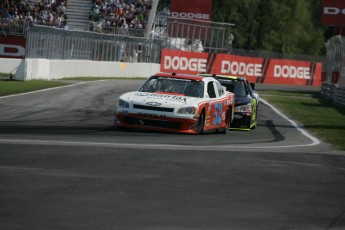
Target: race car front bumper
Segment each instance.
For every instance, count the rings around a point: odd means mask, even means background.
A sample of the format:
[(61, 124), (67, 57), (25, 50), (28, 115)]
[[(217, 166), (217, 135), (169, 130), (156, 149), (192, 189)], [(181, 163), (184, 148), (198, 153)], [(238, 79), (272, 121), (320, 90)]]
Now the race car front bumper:
[(152, 130), (158, 131), (171, 132), (176, 132), (185, 133), (196, 134), (198, 119), (194, 118), (187, 119), (185, 118), (174, 118), (162, 116), (163, 117), (152, 117), (144, 116), (136, 114), (120, 113), (115, 113), (114, 120), (114, 124), (119, 127), (134, 128)]
[(236, 112), (234, 115), (234, 118), (231, 124), (230, 129), (250, 130), (252, 126), (251, 121), (251, 116), (246, 115), (246, 113), (240, 113)]

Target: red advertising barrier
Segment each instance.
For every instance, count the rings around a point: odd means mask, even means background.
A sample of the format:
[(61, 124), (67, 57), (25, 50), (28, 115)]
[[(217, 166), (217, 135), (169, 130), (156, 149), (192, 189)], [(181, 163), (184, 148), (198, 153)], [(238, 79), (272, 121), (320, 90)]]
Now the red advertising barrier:
[(26, 41), (24, 37), (8, 36), (0, 36), (0, 58), (15, 58), (22, 59), (25, 57), (25, 53)]
[(285, 60), (271, 59), (269, 67), (267, 73), (267, 79), (264, 83), (277, 84), (282, 84), (305, 85), (321, 85), (321, 79), (322, 67), (321, 63), (316, 63), (300, 61), (289, 60)]
[(210, 21), (211, 19), (212, 7), (212, 0), (201, 0), (203, 1), (197, 0), (172, 0), (171, 3), (170, 12), (170, 16), (173, 17), (185, 19), (193, 19)]
[(213, 54), (189, 52), (178, 50), (162, 50), (161, 69), (162, 72), (178, 72), (187, 74), (210, 73), (226, 75), (245, 76), (250, 82), (274, 84), (308, 85), (320, 86), (321, 82), (322, 64), (314, 62), (289, 60), (257, 58), (223, 54)]
[(168, 31), (170, 37), (191, 38), (197, 36), (203, 39), (208, 39), (208, 35), (210, 34), (210, 25), (212, 9), (212, 0), (187, 0), (171, 0), (170, 15)]
[(254, 83), (257, 77), (258, 78), (262, 76), (262, 72), (265, 65), (264, 60), (261, 58), (246, 57), (242, 56), (222, 54), (218, 54), (216, 58), (214, 64), (215, 64), (211, 72), (214, 73), (225, 75), (241, 76), (245, 76)]
[(323, 0), (322, 3), (322, 13), (321, 22), (323, 25), (338, 26), (345, 26), (345, 1), (343, 0)]
[(161, 70), (164, 72), (177, 72), (186, 74), (197, 73), (202, 73), (207, 71), (208, 54), (204, 53), (185, 52), (178, 50), (168, 50), (164, 49), (163, 51), (162, 49)]
[(338, 83), (339, 77), (340, 77), (340, 73), (338, 72), (332, 72), (332, 83), (333, 85)]

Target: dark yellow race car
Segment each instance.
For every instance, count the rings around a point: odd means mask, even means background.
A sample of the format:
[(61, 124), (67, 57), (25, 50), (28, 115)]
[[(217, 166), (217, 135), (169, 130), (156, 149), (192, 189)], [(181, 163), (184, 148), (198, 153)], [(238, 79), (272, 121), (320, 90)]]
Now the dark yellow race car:
[(248, 130), (256, 128), (257, 122), (257, 111), (259, 103), (259, 94), (254, 90), (255, 86), (255, 83), (250, 84), (247, 79), (243, 77), (209, 74), (199, 74), (202, 76), (212, 76), (218, 80), (227, 90), (235, 94), (235, 105), (234, 118), (231, 124), (231, 129)]

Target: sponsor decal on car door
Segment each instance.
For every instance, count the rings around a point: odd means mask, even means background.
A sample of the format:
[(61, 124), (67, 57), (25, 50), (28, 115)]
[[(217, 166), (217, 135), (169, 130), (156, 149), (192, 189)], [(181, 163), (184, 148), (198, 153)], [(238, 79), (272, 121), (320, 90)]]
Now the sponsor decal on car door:
[(215, 127), (221, 126), (222, 125), (223, 115), (223, 103), (219, 101), (217, 103), (217, 101), (213, 103), (212, 108), (213, 106), (213, 112), (214, 110), (213, 114), (212, 125)]
[(216, 84), (215, 86), (214, 82), (209, 82), (207, 88), (208, 94), (210, 97), (210, 117), (209, 124), (211, 128), (216, 128), (221, 127), (224, 119), (223, 117), (224, 103), (223, 105), (224, 100), (219, 99), (218, 95), (216, 94), (218, 93), (216, 89), (217, 89)]
[(208, 108), (206, 112), (206, 117), (205, 128), (208, 129), (213, 129), (221, 126), (222, 125), (223, 115), (223, 110), (224, 106), (222, 102), (218, 99), (210, 99)]

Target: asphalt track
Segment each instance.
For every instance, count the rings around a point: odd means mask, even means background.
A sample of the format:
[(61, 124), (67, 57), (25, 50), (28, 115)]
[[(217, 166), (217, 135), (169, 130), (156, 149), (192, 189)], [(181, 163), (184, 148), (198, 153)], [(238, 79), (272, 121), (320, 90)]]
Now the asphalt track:
[[(126, 132), (115, 129), (112, 124), (114, 108), (117, 97), (122, 93), (135, 89), (141, 84), (141, 80), (114, 80), (110, 81), (84, 82), (69, 86), (14, 96), (0, 98), (0, 229), (204, 229), (345, 229), (345, 154), (318, 140), (294, 122), (265, 103), (261, 103), (258, 112), (258, 124), (256, 129), (249, 132), (233, 131), (226, 135), (214, 133), (199, 135), (192, 135), (139, 131)], [(274, 86), (258, 85), (259, 92)], [(315, 90), (310, 87), (296, 90)], [(277, 86), (282, 90), (290, 87)]]

